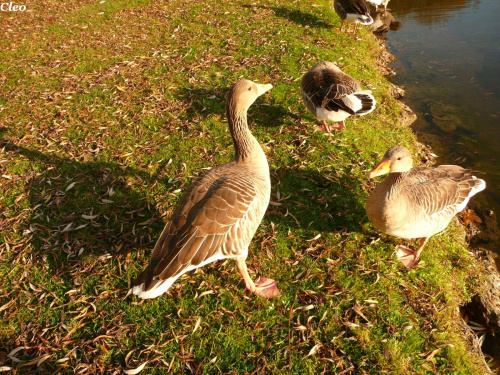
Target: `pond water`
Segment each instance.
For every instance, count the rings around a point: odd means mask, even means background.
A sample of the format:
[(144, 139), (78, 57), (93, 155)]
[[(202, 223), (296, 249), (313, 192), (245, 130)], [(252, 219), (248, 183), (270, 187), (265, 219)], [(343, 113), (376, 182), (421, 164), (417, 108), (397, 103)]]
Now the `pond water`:
[[(405, 86), (406, 95), (403, 101), (413, 109), (419, 118), (413, 127), (422, 143), (429, 144), (438, 156), (437, 164), (457, 164), (484, 172), (481, 176), (487, 183), (487, 189), (472, 199), (482, 207), (493, 209), (500, 217), (500, 0), (392, 0), (389, 4), (390, 12), (403, 26), (395, 32), (390, 31), (385, 37), (389, 50), (397, 59), (392, 65), (397, 74), (390, 79), (396, 84)], [(500, 361), (500, 340), (488, 336), (483, 349)]]
[(472, 199), (485, 208), (492, 209), (500, 216), (500, 0), (392, 0), (389, 7), (395, 18), (403, 24), (401, 28), (386, 35), (388, 50), (398, 58), (392, 65), (397, 74), (390, 79), (396, 84), (405, 86), (406, 95), (403, 101), (415, 111), (419, 118), (413, 127), (421, 142), (431, 145), (438, 157), (437, 164), (457, 164), (486, 173), (480, 176), (487, 181), (487, 189)]

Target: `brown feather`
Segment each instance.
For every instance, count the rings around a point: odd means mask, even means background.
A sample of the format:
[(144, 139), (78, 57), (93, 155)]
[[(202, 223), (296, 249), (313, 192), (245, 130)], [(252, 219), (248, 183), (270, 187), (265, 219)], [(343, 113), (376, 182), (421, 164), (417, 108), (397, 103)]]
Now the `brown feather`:
[(191, 263), (192, 258), (199, 252), (203, 252), (203, 247), (202, 245), (206, 239), (206, 237), (200, 236), (192, 235), (186, 242), (183, 246), (179, 251), (178, 256), (178, 261), (182, 264), (187, 264)]
[[(218, 178), (218, 173), (201, 175), (188, 190), (176, 209), (170, 222), (163, 232), (153, 252), (152, 258), (145, 274), (137, 279), (137, 283), (142, 283), (147, 278), (152, 279), (156, 277), (163, 279), (173, 277), (181, 272), (190, 265), (198, 265), (221, 251), (223, 241), (232, 241), (227, 235), (230, 229), (241, 219), (246, 215), (250, 205), (256, 195), (255, 188), (246, 176), (234, 176), (230, 181), (226, 178)], [(237, 228), (238, 237), (242, 237), (242, 229)], [(228, 246), (234, 250), (235, 246)]]

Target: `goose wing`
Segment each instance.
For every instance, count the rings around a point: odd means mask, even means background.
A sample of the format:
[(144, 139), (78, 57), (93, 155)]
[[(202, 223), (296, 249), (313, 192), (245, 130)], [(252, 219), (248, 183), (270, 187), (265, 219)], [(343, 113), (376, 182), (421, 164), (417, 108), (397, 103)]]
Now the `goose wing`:
[(485, 188), (485, 182), (475, 177), (472, 170), (452, 165), (444, 165), (434, 168), (413, 168), (412, 174), (409, 178), (411, 189), (411, 194), (415, 203), (424, 209), (427, 215), (434, 216), (452, 216), (463, 209), (471, 197)]
[(153, 251), (149, 265), (136, 280), (135, 285), (140, 285), (144, 283), (144, 291), (152, 288), (155, 284), (183, 273), (189, 266), (197, 266), (209, 260), (221, 252), (222, 246), (233, 255), (237, 255), (239, 242), (227, 235), (236, 226), (240, 226), (255, 201), (257, 194), (255, 186), (251, 179), (242, 175), (219, 175), (212, 170), (194, 182), (185, 193), (181, 199), (170, 221), (163, 231)]
[(355, 14), (364, 15), (368, 14), (368, 9), (365, 0), (337, 0), (338, 3), (342, 8), (346, 14)]
[(306, 102), (309, 101), (309, 106), (316, 108), (323, 108), (335, 112), (342, 110), (350, 114), (355, 114), (354, 105), (348, 95), (352, 94), (361, 89), (359, 84), (353, 79), (339, 70), (337, 71), (326, 67), (312, 71), (305, 74), (301, 85), (304, 98)]

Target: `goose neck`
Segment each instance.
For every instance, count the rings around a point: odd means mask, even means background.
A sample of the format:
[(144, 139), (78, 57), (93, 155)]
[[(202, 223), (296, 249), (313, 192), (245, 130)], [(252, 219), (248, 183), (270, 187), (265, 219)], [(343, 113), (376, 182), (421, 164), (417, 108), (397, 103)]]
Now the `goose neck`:
[(384, 184), (388, 185), (389, 189), (389, 195), (392, 196), (397, 195), (400, 191), (403, 186), (403, 183), (406, 178), (408, 174), (408, 172), (391, 172), (393, 173), (389, 173), (388, 177), (385, 179)]
[(251, 154), (257, 151), (263, 152), (258, 142), (248, 129), (247, 116), (247, 110), (237, 110), (231, 106), (228, 106), (227, 111), (227, 115), (230, 129), (233, 140), (236, 153), (235, 158), (236, 161), (244, 161), (249, 158)]

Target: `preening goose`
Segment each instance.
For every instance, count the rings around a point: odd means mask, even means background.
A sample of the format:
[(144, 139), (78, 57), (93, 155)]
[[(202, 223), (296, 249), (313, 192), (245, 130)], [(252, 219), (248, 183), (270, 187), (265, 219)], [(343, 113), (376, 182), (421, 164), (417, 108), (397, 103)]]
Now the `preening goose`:
[(407, 247), (399, 245), (397, 249), (397, 256), (408, 269), (415, 266), (428, 239), (435, 234), (444, 230), (455, 215), (465, 208), (470, 198), (487, 187), (484, 181), (474, 176), (472, 170), (453, 165), (444, 165), (436, 167), (426, 167), (412, 168), (412, 160), (411, 153), (405, 148), (401, 146), (394, 146), (387, 151), (382, 160), (369, 174), (369, 178), (389, 173), (388, 177), (372, 191), (367, 201), (366, 210), (369, 219), (377, 229), (394, 236), (406, 239), (420, 239), (420, 245), (416, 252)]
[(376, 11), (373, 17), (374, 21), (372, 25), (368, 29), (374, 33), (382, 33), (386, 32), (390, 30), (397, 30), (401, 28), (401, 22), (395, 20), (394, 16), (389, 12), (380, 11)]
[(279, 295), (276, 281), (260, 277), (254, 281), (250, 277), (245, 263), (248, 253), (248, 247), (261, 221), (268, 206), (271, 188), (269, 167), (263, 150), (248, 128), (247, 121), (247, 110), (258, 97), (270, 89), (272, 85), (262, 85), (243, 79), (232, 86), (228, 94), (226, 108), (230, 131), (232, 136), (236, 153), (234, 160), (213, 169), (197, 178), (183, 195), (170, 220), (163, 231), (153, 251), (149, 265), (138, 277), (131, 292), (142, 298), (154, 298), (164, 293), (184, 273), (220, 259), (228, 258), (235, 259), (249, 291), (265, 297), (271, 298)]
[(354, 23), (354, 27), (353, 36), (356, 32), (356, 27), (358, 23), (365, 25), (369, 25), (373, 23), (373, 20), (369, 13), (365, 0), (334, 0), (334, 9), (337, 14), (341, 20), (341, 26), (340, 31), (342, 31), (345, 20), (349, 23)]
[[(302, 97), (307, 108), (315, 115), (318, 120), (322, 121), (322, 127), (317, 128), (330, 132), (332, 128), (341, 130), (345, 129), (344, 119), (352, 115), (365, 115), (371, 112), (375, 109), (376, 103), (375, 99), (369, 90), (363, 91), (357, 81), (348, 75), (342, 72), (334, 63), (328, 62), (320, 62), (312, 67), (303, 77), (301, 81), (301, 91)], [(327, 125), (326, 121), (342, 122), (341, 124)]]
[(384, 6), (384, 12), (388, 11), (387, 10), (387, 6), (390, 0), (366, 0), (370, 3), (374, 6), (375, 6), (375, 10), (378, 11), (378, 6)]

